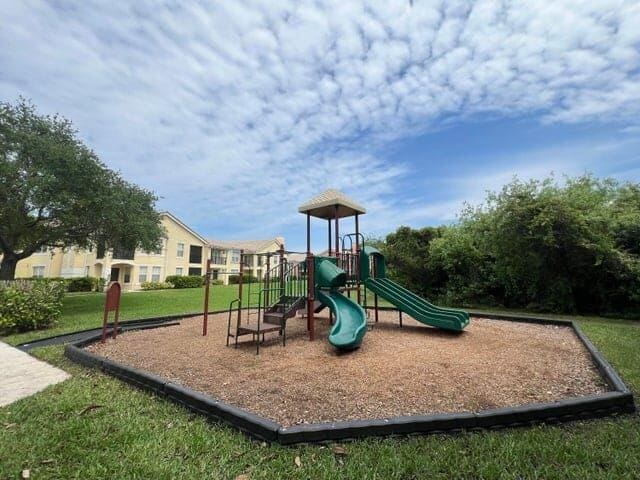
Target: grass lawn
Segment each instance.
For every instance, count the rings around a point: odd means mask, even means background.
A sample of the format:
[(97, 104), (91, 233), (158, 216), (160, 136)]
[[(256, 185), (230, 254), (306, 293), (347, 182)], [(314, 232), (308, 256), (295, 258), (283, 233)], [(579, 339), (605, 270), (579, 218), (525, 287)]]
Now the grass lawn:
[[(382, 479), (455, 478), (636, 478), (640, 469), (640, 417), (636, 415), (557, 426), (544, 426), (504, 431), (391, 439), (372, 439), (345, 444), (346, 454), (336, 455), (331, 445), (284, 447), (257, 443), (230, 428), (211, 424), (182, 408), (152, 396), (93, 370), (82, 368), (64, 359), (62, 346), (37, 349), (32, 353), (73, 374), (70, 380), (0, 410), (0, 478), (18, 478), (22, 469), (30, 469), (31, 478), (235, 478), (245, 473), (251, 479), (302, 478), (378, 478)], [(634, 392), (640, 391), (640, 322), (581, 317), (579, 322), (586, 333), (614, 365)], [(126, 319), (201, 309), (201, 289), (126, 294), (123, 298), (123, 314)], [(95, 295), (67, 297), (59, 330), (72, 330), (97, 325), (101, 320), (102, 299)], [(233, 287), (216, 287), (212, 309), (224, 307), (234, 295)], [(25, 335), (9, 337), (12, 343), (24, 341)], [(39, 336), (47, 336), (53, 332), (38, 332)]]

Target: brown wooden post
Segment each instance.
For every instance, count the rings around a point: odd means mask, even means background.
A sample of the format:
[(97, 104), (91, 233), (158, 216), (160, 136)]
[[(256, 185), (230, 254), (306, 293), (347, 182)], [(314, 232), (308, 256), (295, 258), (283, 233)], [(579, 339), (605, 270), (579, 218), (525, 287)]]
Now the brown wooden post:
[(104, 344), (106, 340), (107, 334), (107, 324), (108, 316), (110, 311), (115, 311), (115, 315), (114, 324), (112, 330), (112, 338), (116, 339), (119, 319), (119, 311), (121, 291), (121, 285), (117, 282), (113, 282), (108, 288), (106, 293), (101, 340)]
[(240, 251), (240, 267), (238, 288), (239, 308), (238, 306), (237, 322), (239, 326), (241, 322), (242, 303), (243, 289), (244, 265), (244, 251), (242, 248)]
[(206, 265), (205, 291), (204, 305), (203, 320), (203, 331), (202, 335), (207, 336), (208, 322), (209, 299), (211, 276), (211, 259), (208, 259)]
[(355, 269), (357, 292), (357, 300), (358, 304), (361, 304), (360, 279), (360, 255), (359, 232), (359, 216), (357, 212), (355, 215), (355, 228), (356, 250)]

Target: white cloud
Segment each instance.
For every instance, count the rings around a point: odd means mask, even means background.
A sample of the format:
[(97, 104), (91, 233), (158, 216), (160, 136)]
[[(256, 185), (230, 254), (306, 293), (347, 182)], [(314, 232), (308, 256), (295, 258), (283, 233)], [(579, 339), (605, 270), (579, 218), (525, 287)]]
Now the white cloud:
[[(266, 230), (258, 221), (283, 229), (296, 220), (294, 207), (323, 187), (336, 186), (392, 215), (402, 213), (389, 198), (402, 197), (407, 165), (389, 165), (376, 158), (376, 147), (389, 140), (429, 129), (443, 117), (463, 118), (482, 113), (513, 115), (543, 114), (547, 122), (618, 121), (634, 129), (640, 117), (640, 4), (629, 1), (568, 2), (539, 0), (506, 4), (492, 1), (466, 2), (349, 2), (337, 1), (314, 2), (264, 1), (161, 4), (156, 2), (112, 3), (86, 1), (65, 9), (52, 3), (3, 2), (0, 35), (0, 98), (13, 101), (19, 93), (32, 98), (43, 109), (73, 118), (81, 133), (108, 164), (122, 170), (126, 176), (161, 193), (164, 204), (219, 237), (221, 228), (233, 230), (234, 236)], [(410, 213), (407, 218), (441, 214), (451, 204), (448, 200), (428, 213)]]

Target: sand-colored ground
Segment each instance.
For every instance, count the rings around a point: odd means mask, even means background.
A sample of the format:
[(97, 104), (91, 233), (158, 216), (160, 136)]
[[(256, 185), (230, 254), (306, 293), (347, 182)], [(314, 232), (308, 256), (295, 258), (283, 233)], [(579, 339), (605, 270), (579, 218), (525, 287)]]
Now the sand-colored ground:
[(338, 353), (326, 340), (329, 324), (326, 315), (317, 322), (317, 340), (308, 342), (305, 320), (289, 319), (287, 347), (282, 347), (277, 333), (269, 334), (258, 357), (250, 337), (244, 337), (238, 349), (225, 346), (226, 314), (210, 316), (208, 337), (201, 336), (201, 317), (185, 319), (177, 326), (124, 333), (117, 340), (88, 347), (94, 353), (137, 367), (274, 420), (284, 425), (364, 418), (376, 418), (441, 412), (472, 411), (537, 402), (545, 402), (606, 391), (606, 386), (581, 343), (570, 328), (474, 318), (464, 333), (457, 334), (426, 327), (405, 315), (404, 328), (398, 328), (397, 312), (380, 312), (380, 321), (365, 337), (361, 349), (348, 353)]

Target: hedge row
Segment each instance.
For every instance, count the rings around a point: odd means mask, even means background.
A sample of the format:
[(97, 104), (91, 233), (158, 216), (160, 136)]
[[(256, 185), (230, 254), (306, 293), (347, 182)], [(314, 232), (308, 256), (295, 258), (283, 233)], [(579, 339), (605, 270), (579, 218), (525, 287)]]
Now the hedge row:
[(90, 291), (103, 292), (106, 282), (105, 278), (86, 276), (84, 277), (65, 278), (61, 277), (46, 277), (48, 278), (36, 277), (16, 279), (23, 282), (45, 282), (54, 281), (63, 284), (66, 291), (71, 292), (92, 292)]
[(166, 277), (165, 281), (169, 283), (173, 284), (174, 288), (178, 289), (187, 288), (197, 288), (203, 286), (204, 282), (204, 277), (196, 275), (183, 276), (175, 275), (171, 275)]
[[(243, 283), (256, 283), (259, 281), (257, 277), (248, 275), (243, 275)], [(238, 284), (240, 279), (240, 275), (230, 275), (229, 278), (229, 284)]]

